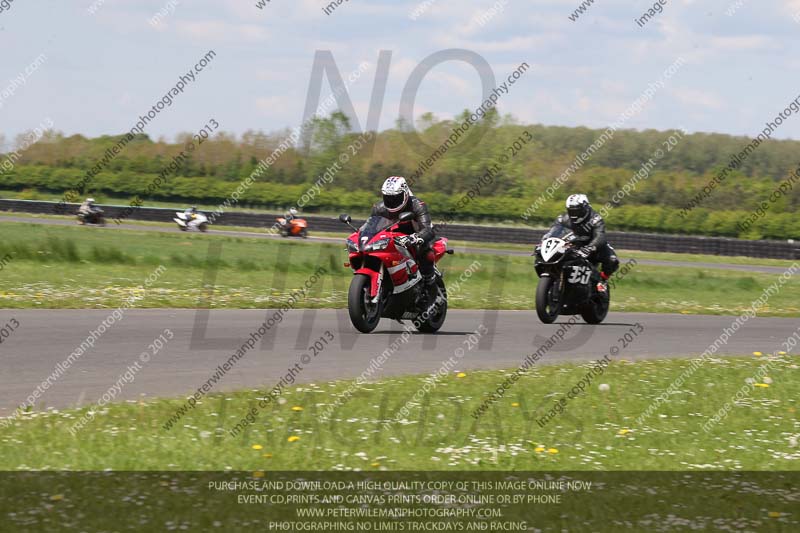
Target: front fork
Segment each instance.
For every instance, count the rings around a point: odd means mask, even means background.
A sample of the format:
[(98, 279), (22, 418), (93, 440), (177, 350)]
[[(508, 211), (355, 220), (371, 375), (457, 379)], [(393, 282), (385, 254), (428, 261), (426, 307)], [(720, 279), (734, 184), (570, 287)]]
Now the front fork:
[(376, 283), (375, 294), (370, 303), (377, 304), (382, 296), (382, 291), (383, 283), (385, 272), (385, 267), (382, 261), (381, 264), (380, 269), (378, 272)]

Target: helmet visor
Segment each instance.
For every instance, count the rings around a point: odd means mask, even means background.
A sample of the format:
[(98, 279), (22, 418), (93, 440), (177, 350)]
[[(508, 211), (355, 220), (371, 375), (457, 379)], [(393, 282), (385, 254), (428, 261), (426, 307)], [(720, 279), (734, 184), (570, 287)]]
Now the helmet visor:
[(578, 222), (582, 221), (585, 217), (587, 213), (587, 208), (584, 206), (576, 206), (567, 208), (567, 211), (570, 219), (574, 222)]
[(407, 197), (406, 192), (402, 192), (398, 194), (389, 195), (385, 194), (383, 196), (383, 201), (386, 208), (391, 211), (396, 211), (404, 207)]

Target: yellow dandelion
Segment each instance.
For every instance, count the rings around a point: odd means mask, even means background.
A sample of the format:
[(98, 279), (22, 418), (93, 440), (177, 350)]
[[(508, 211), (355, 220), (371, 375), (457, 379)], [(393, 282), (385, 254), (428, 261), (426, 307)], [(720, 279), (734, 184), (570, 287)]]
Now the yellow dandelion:
[(253, 477), (258, 478), (263, 478), (265, 474), (264, 471), (254, 471), (253, 473)]
[(559, 453), (558, 449), (554, 448), (550, 448), (546, 451), (551, 454), (555, 454)]
[(295, 442), (301, 439), (299, 438), (301, 437), (294, 435), (289, 437), (288, 437), (287, 441), (290, 442)]
[(755, 351), (754, 350), (753, 355), (759, 357), (763, 355), (763, 353), (759, 351)]
[(57, 494), (50, 496), (50, 500), (53, 501), (58, 501), (63, 500), (64, 497), (63, 494)]
[(632, 430), (626, 429), (622, 429), (617, 433), (620, 435), (624, 435), (630, 432)]
[(540, 446), (538, 447), (536, 447), (535, 450), (537, 453), (541, 453), (541, 452), (545, 451), (545, 448)]
[(510, 405), (513, 407), (519, 407), (520, 404), (518, 402), (514, 402)]
[(466, 377), (466, 373), (462, 372), (460, 372), (455, 376), (458, 378), (462, 378)]
[(772, 511), (768, 513), (768, 516), (772, 518), (778, 518), (782, 516), (782, 513), (773, 511)]
[(270, 453), (265, 453), (261, 455), (263, 456), (261, 457), (268, 458), (272, 458), (272, 454)]
[(781, 355), (787, 355), (787, 352), (783, 351), (779, 351), (778, 354)]
[(379, 467), (380, 465), (380, 463), (378, 462), (375, 462), (371, 463), (371, 466), (374, 467)]
[(256, 450), (260, 450), (264, 447), (262, 445), (258, 444), (254, 444), (253, 446), (252, 444), (252, 449)]
[(769, 387), (769, 384), (763, 383), (757, 383), (753, 386), (765, 388)]
[(299, 406), (293, 406), (291, 409), (294, 411), (303, 411), (303, 407)]

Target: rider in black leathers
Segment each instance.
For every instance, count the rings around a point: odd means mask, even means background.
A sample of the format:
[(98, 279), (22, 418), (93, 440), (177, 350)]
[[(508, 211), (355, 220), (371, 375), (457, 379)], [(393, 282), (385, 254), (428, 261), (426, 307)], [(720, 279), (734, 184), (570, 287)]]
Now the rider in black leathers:
[(601, 275), (603, 282), (597, 287), (600, 292), (605, 292), (607, 288), (607, 280), (619, 268), (619, 261), (614, 250), (607, 242), (605, 230), (605, 223), (601, 215), (592, 209), (587, 197), (582, 194), (573, 194), (566, 200), (567, 213), (558, 216), (556, 222), (572, 230), (576, 238), (575, 242), (578, 247), (578, 253), (593, 263), (602, 263), (602, 269)]
[(371, 215), (384, 217), (390, 220), (398, 220), (402, 212), (413, 212), (415, 216), (409, 228), (405, 228), (409, 235), (408, 242), (416, 247), (417, 251), (416, 257), (426, 288), (427, 293), (432, 300), (436, 295), (436, 288), (434, 270), (434, 259), (431, 244), (435, 238), (434, 228), (426, 204), (414, 196), (403, 177), (389, 177), (382, 186), (383, 201), (373, 205)]

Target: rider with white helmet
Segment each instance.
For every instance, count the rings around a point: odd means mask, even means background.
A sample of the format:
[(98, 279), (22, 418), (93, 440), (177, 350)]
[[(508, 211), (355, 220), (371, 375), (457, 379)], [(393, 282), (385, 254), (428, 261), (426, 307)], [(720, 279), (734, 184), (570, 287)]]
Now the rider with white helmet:
[(394, 176), (386, 179), (381, 188), (383, 200), (372, 207), (372, 216), (380, 216), (392, 220), (397, 220), (403, 212), (412, 212), (415, 216), (412, 223), (413, 231), (408, 237), (408, 243), (416, 246), (419, 268), (425, 282), (428, 294), (433, 299), (436, 295), (433, 253), (430, 246), (435, 237), (433, 225), (426, 204), (414, 196), (404, 177)]
[(607, 242), (605, 231), (605, 223), (601, 215), (593, 210), (586, 195), (582, 194), (571, 194), (566, 201), (567, 213), (561, 215), (556, 219), (558, 223), (572, 230), (576, 238), (576, 242), (580, 247), (577, 252), (593, 263), (602, 262), (602, 269), (601, 276), (603, 280), (597, 287), (598, 291), (603, 292), (607, 291), (607, 280), (619, 268), (619, 261), (614, 250)]
[(95, 209), (94, 203), (95, 199), (91, 197), (87, 197), (84, 201), (79, 208), (78, 212), (85, 215), (92, 213)]

